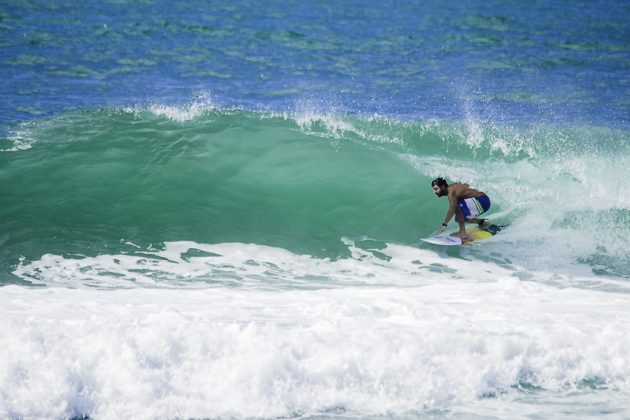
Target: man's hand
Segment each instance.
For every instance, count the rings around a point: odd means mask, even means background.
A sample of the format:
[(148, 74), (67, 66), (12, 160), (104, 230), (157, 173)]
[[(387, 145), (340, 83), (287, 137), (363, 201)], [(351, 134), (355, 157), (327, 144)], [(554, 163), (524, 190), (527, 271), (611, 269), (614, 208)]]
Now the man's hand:
[(438, 234), (442, 233), (445, 229), (447, 227), (443, 225), (442, 224), (438, 230)]

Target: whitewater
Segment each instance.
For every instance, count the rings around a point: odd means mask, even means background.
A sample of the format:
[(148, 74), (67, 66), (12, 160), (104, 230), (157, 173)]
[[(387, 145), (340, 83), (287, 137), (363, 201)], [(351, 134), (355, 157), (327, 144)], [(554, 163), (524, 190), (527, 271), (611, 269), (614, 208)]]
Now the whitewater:
[[(26, 172), (16, 169), (3, 185), (23, 183), (18, 195), (36, 202), (29, 206), (15, 197), (13, 238), (4, 242), (3, 252), (11, 280), (2, 289), (2, 414), (6, 417), (182, 418), (225, 417), (420, 417), (429, 416), (496, 417), (626, 415), (630, 382), (630, 332), (626, 196), (603, 200), (620, 186), (624, 162), (593, 146), (587, 155), (564, 153), (574, 131), (609, 141), (612, 134), (628, 145), (624, 132), (546, 127), (513, 128), (433, 121), (418, 124), (377, 117), (260, 113), (218, 109), (213, 104), (196, 102), (184, 107), (150, 107), (82, 113), (23, 127), (2, 156), (24, 155)], [(433, 232), (447, 206), (431, 196), (430, 179), (436, 173), (482, 185), (498, 204), (493, 218), (511, 225), (488, 242), (447, 250), (420, 243), (419, 238)], [(536, 149), (532, 134), (567, 139)], [(29, 182), (36, 160), (51, 181)], [(117, 134), (99, 142), (83, 132), (96, 129)], [(101, 202), (86, 215), (81, 211), (86, 199)], [(446, 150), (460, 149), (458, 163), (443, 157)], [(90, 168), (86, 172), (65, 163), (68, 156)], [(51, 238), (30, 239), (34, 231), (51, 231)], [(156, 204), (144, 224), (135, 218)], [(223, 236), (243, 239), (234, 243), (212, 240)], [(116, 153), (115, 165), (109, 165), (106, 153)], [(66, 226), (91, 225), (76, 232)], [(365, 163), (378, 161), (378, 172)], [(56, 197), (67, 197), (46, 207)]]

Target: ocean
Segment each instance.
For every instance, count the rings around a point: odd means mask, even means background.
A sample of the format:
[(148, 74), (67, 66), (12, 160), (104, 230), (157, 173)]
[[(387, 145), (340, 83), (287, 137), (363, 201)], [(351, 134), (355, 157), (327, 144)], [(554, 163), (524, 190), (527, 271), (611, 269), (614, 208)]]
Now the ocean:
[[(509, 2), (505, 1), (231, 1), (2, 1), (0, 10), (0, 418), (135, 419), (280, 418), (321, 419), (457, 419), (630, 418), (630, 85), (630, 4), (612, 1)], [(434, 197), (430, 183), (437, 175), (487, 192), (493, 203), (487, 217), (506, 228), (490, 239), (457, 247), (439, 247), (419, 241), (436, 233), (448, 209), (447, 199)]]

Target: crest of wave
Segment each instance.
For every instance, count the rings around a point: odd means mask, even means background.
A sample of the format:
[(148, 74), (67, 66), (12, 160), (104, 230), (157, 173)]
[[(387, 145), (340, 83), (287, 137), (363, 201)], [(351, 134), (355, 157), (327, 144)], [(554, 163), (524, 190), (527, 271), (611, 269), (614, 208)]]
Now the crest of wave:
[(157, 116), (168, 118), (170, 120), (179, 122), (183, 122), (195, 119), (215, 109), (216, 107), (212, 101), (209, 94), (202, 94), (195, 97), (193, 101), (183, 106), (178, 106), (159, 104), (154, 104), (149, 107), (150, 112)]

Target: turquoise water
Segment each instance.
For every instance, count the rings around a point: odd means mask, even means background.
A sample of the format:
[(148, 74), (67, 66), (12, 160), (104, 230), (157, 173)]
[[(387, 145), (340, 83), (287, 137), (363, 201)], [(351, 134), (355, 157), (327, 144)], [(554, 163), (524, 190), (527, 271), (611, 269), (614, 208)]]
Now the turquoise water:
[[(0, 330), (0, 417), (183, 418), (490, 418), (625, 417), (629, 416), (630, 276), (630, 201), (626, 189), (630, 151), (628, 84), (628, 6), (616, 2), (531, 4), (489, 2), (418, 4), (407, 2), (296, 3), (118, 2), (64, 2), (50, 4), (11, 2), (0, 4), (0, 217), (0, 310), (4, 323)], [(454, 249), (438, 248), (418, 241), (435, 233), (447, 211), (447, 202), (434, 196), (429, 183), (435, 176), (468, 183), (492, 197), (491, 221), (509, 226), (490, 240)]]
[[(155, 106), (147, 108), (114, 109), (77, 112), (43, 121), (25, 123), (6, 141), (2, 177), (4, 204), (1, 218), (10, 222), (10, 230), (5, 233), (2, 249), (5, 273), (11, 271), (22, 257), (30, 261), (50, 252), (66, 255), (94, 255), (128, 250), (128, 241), (142, 247), (177, 240), (191, 240), (203, 243), (238, 242), (274, 246), (317, 257), (342, 258), (350, 256), (344, 237), (360, 237), (415, 246), (419, 237), (431, 235), (441, 221), (447, 204), (436, 199), (428, 186), (433, 176), (442, 175), (471, 182), (492, 196), (497, 223), (513, 223), (513, 231), (535, 229), (498, 253), (523, 265), (536, 264), (539, 258), (529, 260), (513, 253), (513, 247), (532, 257), (570, 238), (579, 249), (554, 249), (557, 259), (541, 265), (542, 269), (583, 264), (596, 273), (630, 277), (630, 267), (625, 239), (629, 233), (627, 198), (615, 192), (622, 191), (630, 141), (626, 131), (602, 127), (552, 126), (541, 124), (518, 127), (496, 125), (474, 120), (451, 122), (435, 120), (399, 121), (384, 117), (360, 117), (335, 114), (258, 112), (217, 108), (206, 102), (195, 102), (184, 107)], [(16, 281), (11, 275), (4, 282)]]

